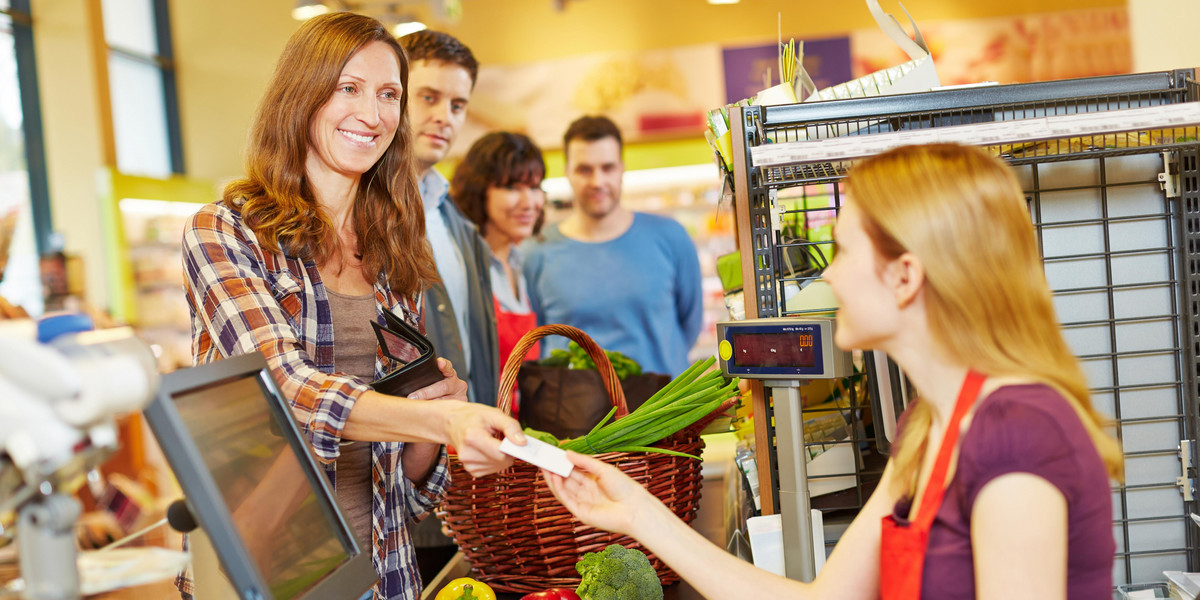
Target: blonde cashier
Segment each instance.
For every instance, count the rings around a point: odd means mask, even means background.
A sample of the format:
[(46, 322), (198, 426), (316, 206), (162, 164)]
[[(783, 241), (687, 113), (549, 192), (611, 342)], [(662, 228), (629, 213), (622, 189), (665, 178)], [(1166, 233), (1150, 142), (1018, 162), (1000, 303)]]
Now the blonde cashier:
[(839, 300), (837, 346), (881, 350), (899, 362), (921, 395), (902, 417), (899, 444), (876, 490), (841, 539), (817, 579), (809, 585), (766, 573), (710, 544), (621, 471), (586, 456), (569, 455), (578, 468), (568, 479), (542, 472), (558, 499), (585, 523), (635, 537), (708, 598), (967, 599), (1090, 599), (1110, 597), (1115, 546), (1111, 528), (1110, 478), (1121, 478), (1122, 457), (1117, 443), (1102, 432), (1102, 420), (1090, 403), (1084, 376), (1058, 328), (1021, 187), (1005, 164), (979, 149), (954, 145), (901, 147), (865, 161), (853, 169), (846, 182), (846, 200), (836, 225), (837, 255), (824, 275)]

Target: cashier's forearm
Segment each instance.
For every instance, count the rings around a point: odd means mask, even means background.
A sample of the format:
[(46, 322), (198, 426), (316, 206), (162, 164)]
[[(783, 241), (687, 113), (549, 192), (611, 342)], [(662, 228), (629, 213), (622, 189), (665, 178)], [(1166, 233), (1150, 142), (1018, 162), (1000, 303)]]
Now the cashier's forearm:
[(342, 438), (349, 440), (398, 442), (430, 442), (436, 444), (443, 444), (449, 442), (448, 411), (444, 402), (419, 400), (386, 395), (370, 390), (359, 396), (350, 412), (342, 431)]
[(762, 570), (730, 554), (710, 542), (700, 534), (675, 516), (667, 507), (655, 502), (651, 511), (639, 517), (634, 537), (673, 569), (705, 598), (744, 599), (778, 598), (801, 599), (812, 598), (810, 586)]

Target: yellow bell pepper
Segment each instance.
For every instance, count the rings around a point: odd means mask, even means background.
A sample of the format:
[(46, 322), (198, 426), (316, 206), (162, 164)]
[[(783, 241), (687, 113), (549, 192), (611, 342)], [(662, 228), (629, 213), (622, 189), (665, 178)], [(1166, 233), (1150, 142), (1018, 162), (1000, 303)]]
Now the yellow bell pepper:
[(468, 577), (463, 577), (451, 581), (437, 593), (434, 600), (496, 600), (496, 594), (488, 585)]

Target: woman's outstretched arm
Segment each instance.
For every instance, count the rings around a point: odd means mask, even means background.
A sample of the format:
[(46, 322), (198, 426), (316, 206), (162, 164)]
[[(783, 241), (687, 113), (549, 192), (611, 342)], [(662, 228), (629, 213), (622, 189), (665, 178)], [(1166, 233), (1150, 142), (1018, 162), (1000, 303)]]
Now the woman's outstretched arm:
[(568, 456), (576, 468), (567, 479), (543, 470), (543, 475), (556, 498), (581, 521), (598, 528), (631, 536), (660, 558), (703, 595), (709, 598), (827, 598), (867, 600), (878, 596), (878, 578), (880, 519), (890, 511), (892, 504), (882, 484), (840, 540), (836, 550), (814, 583), (806, 584), (769, 573), (741, 560), (710, 542), (676, 516), (642, 486), (616, 468), (590, 457), (569, 452)]

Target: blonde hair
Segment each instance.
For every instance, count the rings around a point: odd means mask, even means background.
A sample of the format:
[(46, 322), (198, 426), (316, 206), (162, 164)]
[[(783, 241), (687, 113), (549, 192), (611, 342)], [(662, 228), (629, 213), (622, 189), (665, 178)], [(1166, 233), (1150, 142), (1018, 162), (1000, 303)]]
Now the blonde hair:
[[(846, 181), (847, 193), (862, 216), (863, 226), (878, 253), (887, 260), (908, 252), (914, 254), (925, 268), (924, 294), (932, 336), (943, 349), (972, 368), (990, 376), (1016, 375), (1042, 382), (1058, 390), (1078, 413), (1112, 479), (1123, 478), (1123, 458), (1119, 444), (1104, 431), (1105, 421), (1092, 406), (1085, 376), (1061, 334), (1022, 190), (1013, 172), (1001, 161), (978, 148), (948, 144), (900, 147), (855, 165)], [(914, 494), (932, 420), (931, 409), (920, 400), (910, 407), (905, 427), (892, 460), (898, 495), (907, 496)]]

